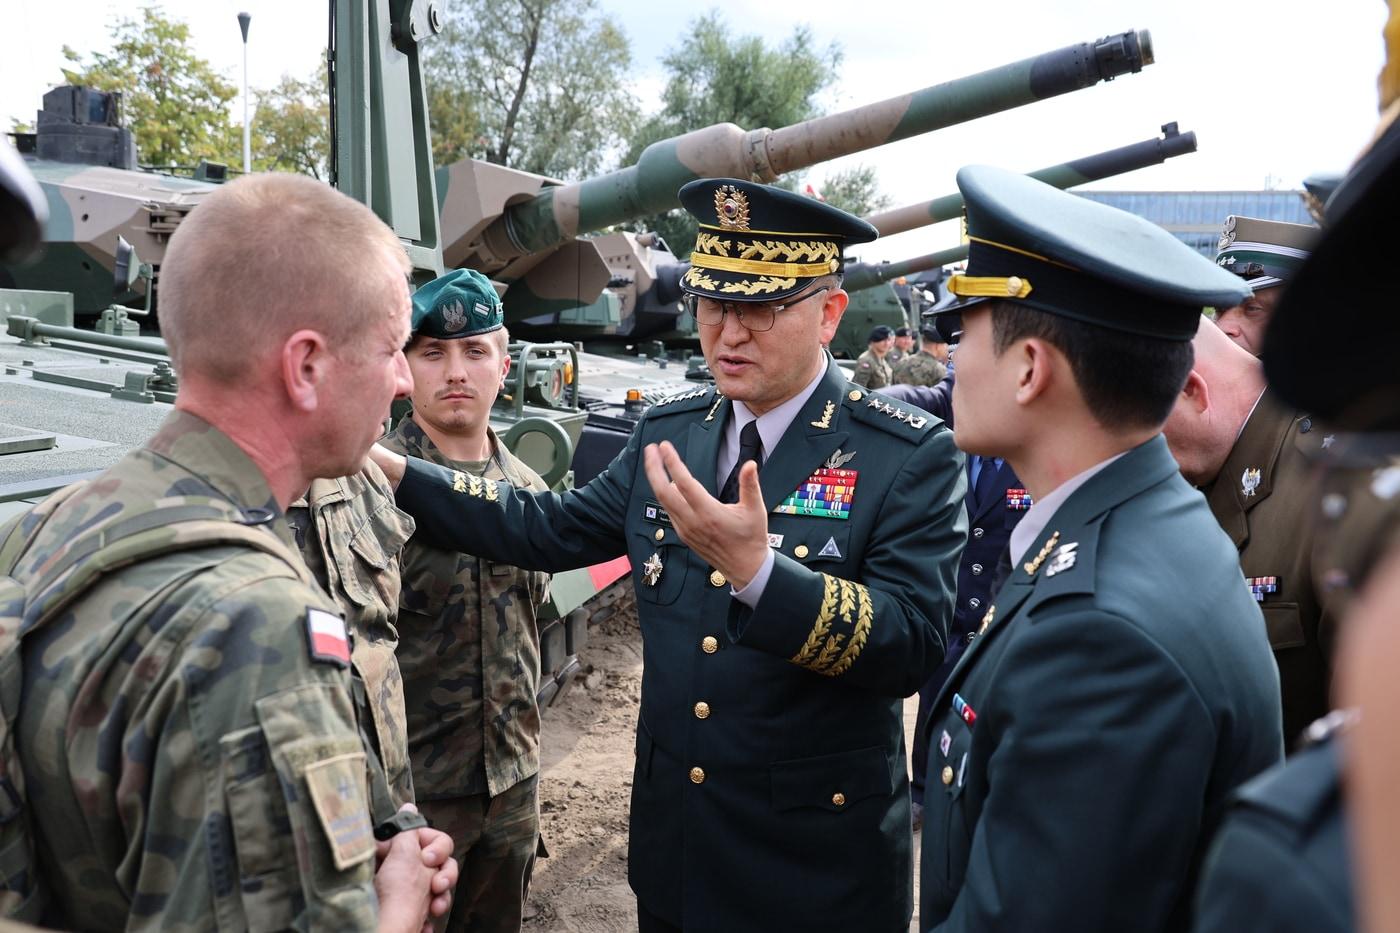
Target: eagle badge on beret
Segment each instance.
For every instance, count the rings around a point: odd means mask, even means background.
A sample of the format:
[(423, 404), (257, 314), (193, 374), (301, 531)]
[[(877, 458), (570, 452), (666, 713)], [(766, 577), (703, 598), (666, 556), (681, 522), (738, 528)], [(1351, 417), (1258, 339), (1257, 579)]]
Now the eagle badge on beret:
[(449, 332), (455, 332), (464, 328), (467, 322), (465, 309), (459, 300), (443, 304), (440, 308), (443, 320), (444, 328)]
[(746, 194), (731, 185), (721, 185), (715, 190), (714, 200), (717, 217), (722, 228), (744, 231), (749, 230), (749, 203)]

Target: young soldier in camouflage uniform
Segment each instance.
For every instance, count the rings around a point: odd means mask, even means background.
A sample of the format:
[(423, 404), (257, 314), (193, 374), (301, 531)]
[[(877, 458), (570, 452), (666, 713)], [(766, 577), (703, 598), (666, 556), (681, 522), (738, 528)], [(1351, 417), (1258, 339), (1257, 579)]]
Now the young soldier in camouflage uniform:
[[(399, 618), (411, 757), (419, 805), (434, 825), (452, 834), (462, 871), (448, 930), (518, 931), (538, 842), (539, 711), (537, 701), (540, 660), (536, 607), (546, 596), (549, 576), (410, 540), (404, 554)], [(415, 380), (412, 416), (402, 420), (384, 444), (397, 451), (463, 472), (468, 483), (502, 480), (515, 487), (537, 491), (548, 489), (539, 476), (507, 450), (488, 423), (490, 409), (510, 367), (501, 303), (489, 280), (473, 270), (455, 270), (418, 290), (413, 297), (412, 337), (405, 352)]]
[(894, 329), (894, 345), (887, 355), (886, 360), (892, 368), (916, 353), (913, 333), (909, 327), (901, 326)]
[(872, 329), (868, 339), (868, 349), (859, 356), (851, 380), (854, 384), (873, 390), (883, 388), (891, 384), (891, 365), (887, 358), (893, 343), (893, 333), (889, 327), (884, 325), (878, 325)]
[[(171, 500), (196, 502), (226, 517), (208, 521), (261, 543), (178, 549), (113, 567), (65, 608), (53, 624), (29, 632), (20, 644), (23, 682), (0, 685), (19, 696), (16, 736), (40, 873), (50, 896), (41, 923), (68, 928), (419, 930), (430, 912), (444, 914), (456, 876), (448, 836), (423, 827), (376, 845), (369, 784), (384, 780), (353, 697), (348, 637), (338, 613), (297, 557), (280, 511), (317, 476), (356, 471), (392, 398), (410, 388), (401, 349), (409, 318), (404, 256), (396, 238), (367, 208), (319, 183), (294, 175), (263, 175), (237, 180), (213, 193), (173, 236), (162, 273), (162, 324), (181, 383), (175, 411), (151, 440), (59, 504), (38, 507), (49, 515), (12, 574), (32, 581), (67, 545), (92, 539), (91, 531), (153, 516), (157, 531)], [(20, 519), (32, 528), (38, 511)]]
[(946, 367), (935, 353), (935, 348), (942, 345), (946, 357), (946, 347), (936, 329), (931, 325), (925, 325), (921, 330), (921, 347), (919, 352), (908, 356), (898, 362), (894, 367), (892, 374), (892, 383), (931, 386), (937, 385), (946, 376)]

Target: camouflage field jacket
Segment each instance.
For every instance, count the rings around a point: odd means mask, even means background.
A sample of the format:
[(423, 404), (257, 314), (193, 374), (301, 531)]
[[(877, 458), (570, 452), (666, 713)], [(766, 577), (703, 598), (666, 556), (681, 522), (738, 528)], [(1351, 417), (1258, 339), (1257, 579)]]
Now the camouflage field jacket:
[[(304, 567), (245, 547), (217, 546), (179, 551), (132, 565), (105, 577), (22, 643), (24, 675), (17, 732), (41, 870), (52, 895), (44, 926), (89, 930), (154, 929), (375, 929), (374, 841), (368, 805), (369, 766), (353, 704), (344, 623)], [(150, 440), (63, 503), (41, 530), (14, 575), (22, 581), (84, 529), (113, 515), (140, 515), (168, 496), (197, 495), (224, 498), (295, 552), (291, 534), (260, 471), (230, 439), (194, 415), (176, 411)]]
[(403, 548), (414, 528), (413, 519), (394, 507), (392, 489), (380, 469), (371, 463), (363, 472), (348, 477), (314, 480), (307, 494), (290, 504), (287, 515), (304, 559), (321, 586), (336, 600), (353, 636), (352, 661), (363, 682), (379, 752), (395, 808), (415, 798), (408, 757), (403, 683), (395, 653), (398, 642), (396, 622), (400, 587), (400, 559)]
[[(398, 656), (404, 680), (410, 752), (416, 794), (426, 800), (486, 793), (494, 796), (538, 772), (540, 719), (537, 699), (540, 659), (536, 606), (547, 597), (548, 575), (425, 546), (411, 538), (404, 552), (399, 617), (400, 640)], [(457, 463), (446, 458), (411, 418), (404, 418), (384, 443), (388, 448), (435, 463), (482, 475), (482, 465)], [(537, 474), (506, 450), (493, 431), (489, 436), (496, 455), (485, 465), (484, 476), (533, 490), (547, 489)]]
[(906, 384), (924, 386), (935, 386), (946, 376), (946, 366), (931, 354), (920, 352), (906, 357), (895, 364), (891, 375), (892, 384)]

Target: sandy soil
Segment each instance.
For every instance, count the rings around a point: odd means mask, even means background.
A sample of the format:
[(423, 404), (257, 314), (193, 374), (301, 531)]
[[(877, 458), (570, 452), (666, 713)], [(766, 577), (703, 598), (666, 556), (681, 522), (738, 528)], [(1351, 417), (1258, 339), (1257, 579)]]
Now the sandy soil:
[[(537, 863), (526, 912), (526, 932), (605, 933), (636, 930), (635, 899), (627, 883), (627, 818), (634, 759), (634, 730), (640, 695), (642, 655), (635, 607), (630, 595), (616, 604), (608, 618), (593, 623), (583, 659), (587, 675), (576, 680), (569, 694), (545, 713), (542, 738), (541, 827), (550, 857)], [(917, 703), (917, 696), (905, 708), (907, 742), (912, 743), (912, 723)], [(915, 865), (915, 898), (917, 904), (917, 869)]]

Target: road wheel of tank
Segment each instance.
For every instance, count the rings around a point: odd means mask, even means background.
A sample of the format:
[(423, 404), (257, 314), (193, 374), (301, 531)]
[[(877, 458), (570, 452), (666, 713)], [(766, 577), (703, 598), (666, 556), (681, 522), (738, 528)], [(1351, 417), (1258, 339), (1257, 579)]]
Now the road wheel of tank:
[[(544, 482), (552, 488), (566, 475), (572, 461), (573, 447), (570, 437), (557, 422), (541, 417), (529, 417), (517, 422), (508, 429), (503, 439), (507, 448), (540, 474)], [(539, 438), (544, 438), (545, 444), (540, 443)]]

